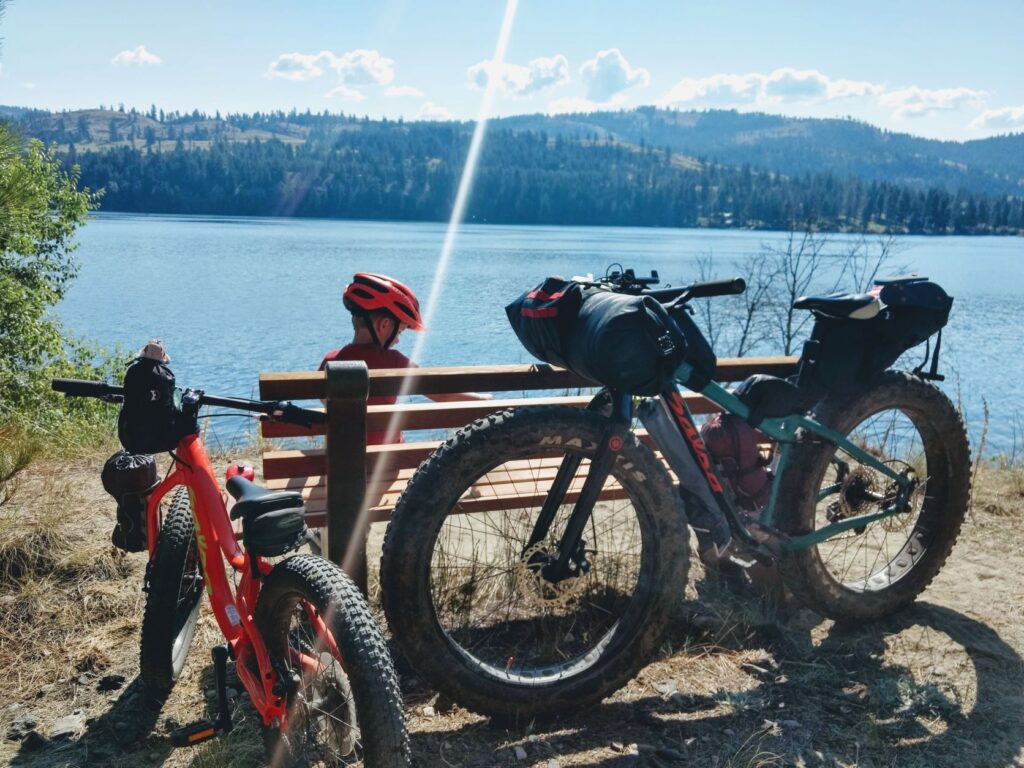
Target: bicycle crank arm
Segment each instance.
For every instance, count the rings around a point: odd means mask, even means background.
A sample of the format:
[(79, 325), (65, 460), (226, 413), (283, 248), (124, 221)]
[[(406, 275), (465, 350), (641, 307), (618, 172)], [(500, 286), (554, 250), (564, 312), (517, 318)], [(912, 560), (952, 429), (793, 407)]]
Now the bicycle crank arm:
[(226, 682), (226, 666), (229, 653), (227, 645), (217, 645), (212, 650), (212, 654), (218, 698), (219, 710), (218, 717), (216, 722), (205, 719), (194, 722), (176, 729), (171, 733), (170, 740), (173, 747), (182, 747), (193, 746), (210, 740), (223, 733), (229, 733), (233, 728), (230, 706), (227, 695)]

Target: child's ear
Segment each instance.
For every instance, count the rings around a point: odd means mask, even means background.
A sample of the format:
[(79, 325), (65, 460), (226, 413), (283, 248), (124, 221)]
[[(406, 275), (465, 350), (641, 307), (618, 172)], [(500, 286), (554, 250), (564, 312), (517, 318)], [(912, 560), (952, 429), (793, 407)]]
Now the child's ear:
[(385, 315), (381, 315), (373, 319), (375, 330), (379, 339), (383, 342), (391, 336), (394, 326), (395, 320), (389, 316)]

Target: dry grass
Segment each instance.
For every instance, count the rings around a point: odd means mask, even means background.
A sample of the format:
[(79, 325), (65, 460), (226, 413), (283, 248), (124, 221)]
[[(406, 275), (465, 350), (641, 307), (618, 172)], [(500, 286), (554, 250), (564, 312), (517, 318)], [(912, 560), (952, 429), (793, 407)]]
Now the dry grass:
[[(436, 698), (403, 663), (408, 716), (416, 752), (424, 766), (704, 766), (746, 768), (794, 766), (927, 768), (1024, 765), (1024, 729), (1019, 718), (1024, 704), (1024, 562), (1022, 473), (1009, 466), (979, 466), (975, 508), (947, 567), (915, 607), (880, 625), (844, 628), (806, 613), (753, 598), (737, 598), (709, 583), (698, 567), (680, 597), (686, 603), (658, 658), (604, 704), (558, 722), (511, 731)], [(98, 485), (103, 456), (71, 465), (36, 463), (21, 474), (17, 494), (0, 509), (0, 660), (7, 702), (22, 707), (4, 711), (2, 726), (28, 713), (45, 735), (56, 719), (80, 709), (87, 722), (82, 736), (33, 751), (14, 741), (0, 741), (0, 762), (19, 766), (148, 765), (240, 768), (259, 764), (262, 752), (253, 710), (243, 701), (236, 710), (233, 734), (190, 751), (171, 751), (167, 735), (176, 724), (202, 717), (215, 707), (209, 649), (220, 637), (207, 611), (202, 618), (194, 648), (181, 680), (166, 703), (149, 702), (136, 679), (143, 556), (122, 556), (108, 544), (114, 506)], [(111, 673), (125, 676), (126, 685), (107, 694), (97, 691), (98, 680)]]

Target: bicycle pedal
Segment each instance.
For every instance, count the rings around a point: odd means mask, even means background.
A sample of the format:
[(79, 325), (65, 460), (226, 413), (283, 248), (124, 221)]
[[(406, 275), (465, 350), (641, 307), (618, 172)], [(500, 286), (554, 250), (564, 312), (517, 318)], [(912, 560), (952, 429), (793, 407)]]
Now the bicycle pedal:
[(222, 731), (214, 722), (207, 720), (200, 720), (176, 729), (170, 734), (170, 740), (173, 747), (186, 747), (195, 745), (215, 738)]

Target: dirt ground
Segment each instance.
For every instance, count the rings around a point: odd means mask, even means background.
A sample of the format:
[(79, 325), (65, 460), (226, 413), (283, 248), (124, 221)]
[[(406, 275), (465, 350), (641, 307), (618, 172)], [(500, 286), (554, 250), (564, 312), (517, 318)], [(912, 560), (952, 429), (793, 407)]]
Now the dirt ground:
[[(715, 594), (695, 567), (691, 586), (679, 593), (685, 607), (659, 657), (622, 690), (601, 705), (555, 723), (509, 730), (437, 699), (402, 665), (408, 720), (417, 757), (423, 766), (759, 766), (970, 767), (1024, 766), (1024, 494), (1020, 471), (982, 469), (973, 510), (946, 568), (913, 608), (882, 624), (843, 628), (803, 610), (785, 617), (769, 614), (759, 601)], [(147, 698), (137, 674), (143, 555), (122, 555), (108, 544), (115, 506), (99, 485), (100, 458), (70, 463), (40, 462), (27, 469), (13, 498), (0, 509), (0, 721), (0, 763), (15, 766), (245, 766), (261, 764), (262, 749), (254, 712), (244, 701), (235, 710), (236, 729), (230, 735), (189, 750), (171, 750), (168, 734), (176, 725), (208, 715), (216, 708), (209, 649), (220, 637), (207, 609), (181, 681), (161, 707)]]

